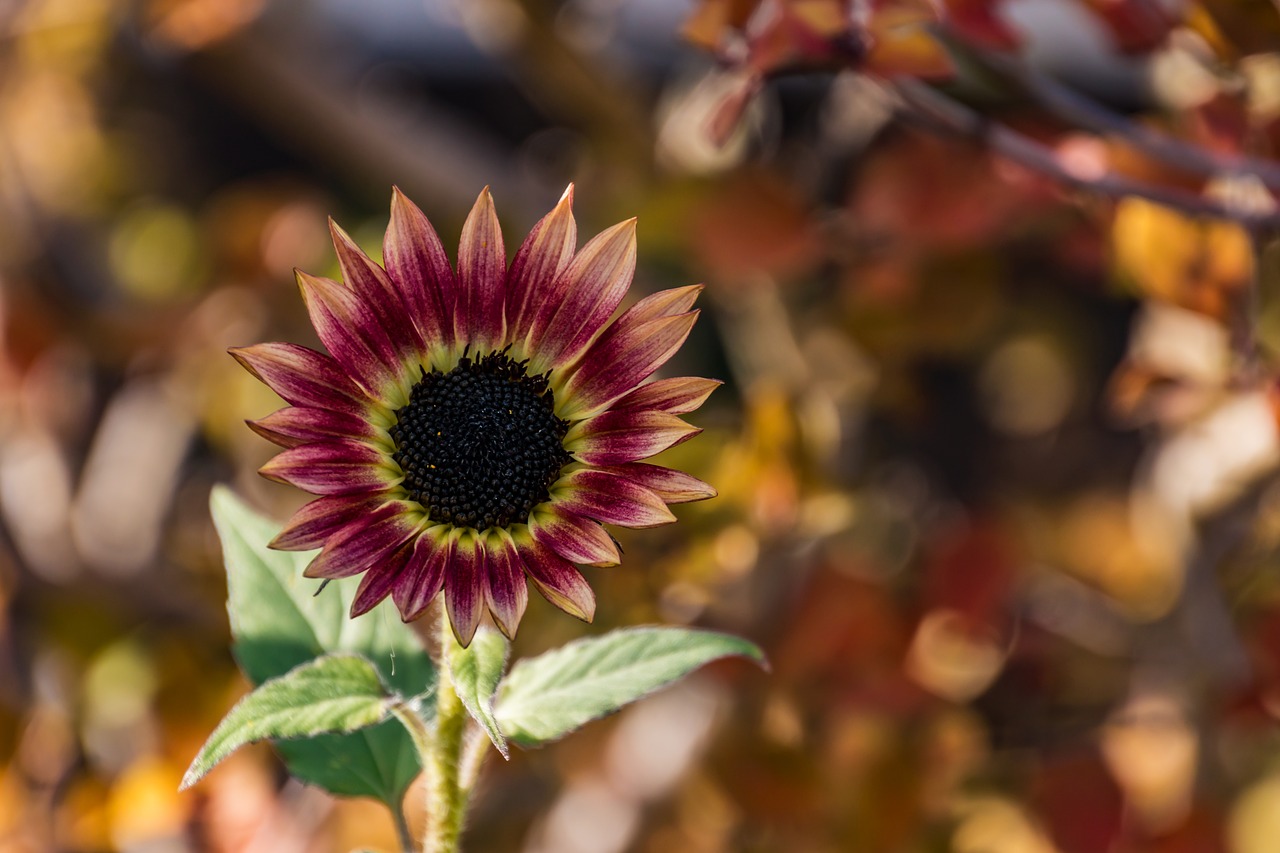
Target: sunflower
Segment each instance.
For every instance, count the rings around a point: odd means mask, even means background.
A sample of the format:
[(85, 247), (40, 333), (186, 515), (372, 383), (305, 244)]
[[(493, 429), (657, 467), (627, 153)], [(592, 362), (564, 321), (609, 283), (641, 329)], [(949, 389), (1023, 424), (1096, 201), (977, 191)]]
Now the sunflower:
[(397, 189), (393, 192), (381, 266), (369, 258), (338, 225), (329, 223), (343, 281), (296, 273), (310, 318), (329, 355), (292, 343), (263, 343), (230, 351), (241, 364), (291, 405), (248, 425), (284, 449), (261, 469), (262, 475), (320, 496), (300, 509), (270, 544), (282, 550), (321, 549), (304, 572), (307, 577), (330, 579), (363, 575), (350, 611), (355, 618), (390, 595), (406, 621), (418, 618), (441, 592), (453, 633), (465, 647), (487, 609), (506, 636), (513, 636), (527, 605), (526, 576), (551, 603), (585, 621), (594, 615), (594, 595), (576, 565), (617, 565), (619, 548), (601, 523), (640, 529), (675, 520), (666, 505), (712, 497), (714, 489), (684, 473), (641, 461), (700, 432), (679, 418), (700, 406), (719, 381), (687, 377), (645, 381), (679, 349), (696, 321), (698, 285), (662, 291), (640, 300), (610, 323), (631, 284), (636, 258), (634, 218), (605, 230), (577, 250), (571, 185), (555, 208), (536, 224), (508, 265), (496, 209), (486, 187), (464, 223), (455, 271), (426, 215)]

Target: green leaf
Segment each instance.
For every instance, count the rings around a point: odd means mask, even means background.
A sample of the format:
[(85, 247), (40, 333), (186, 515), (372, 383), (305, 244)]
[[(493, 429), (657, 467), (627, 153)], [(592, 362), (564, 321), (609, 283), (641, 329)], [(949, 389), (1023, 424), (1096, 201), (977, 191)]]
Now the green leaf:
[(468, 711), (483, 729), (504, 758), (510, 758), (507, 743), (493, 715), (493, 696), (501, 678), (509, 648), (506, 638), (497, 631), (487, 627), (480, 627), (468, 648), (463, 649), (454, 642), (450, 655), (450, 669), (456, 693)]
[[(347, 615), (359, 579), (334, 580), (317, 596), (320, 582), (301, 576), (314, 553), (274, 551), (265, 547), (281, 527), (253, 511), (226, 487), (218, 486), (211, 495), (211, 510), (222, 544), (228, 576), (228, 602), (234, 654), (248, 678), (256, 685), (326, 653), (351, 652), (363, 655), (378, 669), (387, 685), (408, 697), (434, 689), (436, 670), (412, 630), (402, 622), (392, 602), (386, 601), (355, 621)], [(335, 734), (275, 743), (292, 775), (338, 795), (375, 797), (395, 810), (421, 767), (416, 749), (403, 727), (393, 720), (350, 734)]]
[(236, 704), (210, 736), (184, 776), (181, 787), (185, 789), (200, 779), (220, 761), (241, 746), (269, 738), (295, 738), (333, 732), (350, 732), (384, 721), (397, 699), (385, 687), (375, 667), (364, 658), (354, 655), (327, 655), (294, 668), (284, 675), (266, 681)]
[(518, 661), (501, 685), (495, 715), (499, 725), (508, 738), (526, 747), (541, 744), (561, 737), (592, 720), (611, 713), (711, 661), (728, 656), (743, 656), (765, 666), (763, 652), (751, 642), (731, 635), (682, 628), (646, 627), (618, 630), (601, 636), (579, 640), (537, 657)]

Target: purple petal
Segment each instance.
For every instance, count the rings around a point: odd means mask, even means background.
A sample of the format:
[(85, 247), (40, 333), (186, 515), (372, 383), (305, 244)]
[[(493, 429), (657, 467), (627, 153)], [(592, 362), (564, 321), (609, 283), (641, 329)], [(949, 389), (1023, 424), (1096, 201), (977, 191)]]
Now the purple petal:
[(489, 550), (488, 573), (488, 604), (490, 612), (499, 628), (509, 639), (513, 639), (527, 605), (528, 595), (523, 564), (509, 535), (500, 529), (496, 535), (491, 535), (487, 541)]
[(418, 331), (410, 319), (409, 307), (403, 298), (401, 290), (383, 269), (369, 258), (334, 220), (329, 220), (331, 236), (344, 281), (376, 315), (380, 324), (399, 353), (406, 355), (421, 353), (422, 345)]
[(566, 384), (563, 392), (566, 403), (562, 416), (570, 418), (601, 410), (636, 387), (672, 356), (685, 341), (700, 312), (694, 311), (632, 325), (615, 324), (618, 330), (590, 349)]
[(654, 381), (635, 389), (612, 404), (611, 409), (645, 409), (661, 411), (671, 414), (686, 414), (699, 408), (716, 388), (724, 383), (718, 380), (693, 377), (673, 377)]
[(389, 595), (399, 580), (414, 549), (412, 542), (406, 542), (383, 560), (367, 570), (362, 578), (351, 605), (349, 613), (350, 618), (355, 618), (369, 611)]
[(547, 307), (547, 300), (553, 290), (551, 286), (569, 265), (576, 246), (577, 234), (576, 223), (572, 213), (573, 187), (570, 183), (557, 205), (534, 226), (513, 259), (507, 278), (506, 314), (508, 325), (508, 339), (521, 343), (527, 337), (536, 315), (545, 310), (555, 310)]
[(651, 527), (675, 521), (675, 517), (657, 494), (628, 478), (600, 470), (580, 469), (562, 478), (553, 496), (555, 503), (577, 515), (624, 527), (639, 528)]
[(247, 370), (292, 405), (328, 409), (358, 416), (366, 414), (372, 402), (361, 388), (355, 384), (333, 358), (305, 347), (288, 343), (263, 343), (246, 347), (229, 349), (229, 353)]
[(435, 526), (425, 531), (414, 541), (412, 553), (392, 591), (392, 596), (405, 622), (419, 618), (442, 589), (447, 566), (452, 565), (453, 539), (446, 534), (447, 527)]
[(527, 537), (516, 538), (517, 550), (530, 579), (541, 594), (550, 602), (571, 615), (589, 623), (593, 618), (595, 606), (594, 594), (578, 570), (550, 549)]
[(506, 269), (506, 255), (500, 226), (490, 192), (487, 186), (480, 194), (463, 227), (458, 258), (458, 276), (462, 300), (455, 316), (456, 339), (470, 341), (480, 353), (493, 348), (502, 340), (505, 330), (504, 300)]
[(620, 303), (631, 284), (636, 258), (635, 223), (634, 218), (614, 226), (593, 238), (573, 259), (563, 275), (552, 286), (546, 300), (534, 316), (528, 342), (530, 372), (534, 374), (571, 363), (583, 352)]
[(575, 563), (597, 566), (611, 566), (620, 563), (620, 555), (616, 544), (605, 530), (597, 523), (572, 512), (554, 502), (536, 509), (529, 519), (529, 528), (532, 537), (564, 558)]
[(378, 317), (356, 293), (329, 279), (317, 277), (298, 271), (297, 277), (312, 323), (321, 340), (332, 355), (375, 399), (395, 405), (402, 403), (403, 392), (400, 388), (401, 358), (381, 325)]
[(486, 550), (473, 531), (464, 530), (457, 538), (452, 561), (445, 569), (444, 587), (446, 606), (451, 627), (459, 643), (464, 647), (469, 645), (483, 614), (486, 598), (485, 574), (487, 570)]
[(342, 578), (359, 574), (391, 558), (395, 551), (421, 531), (422, 516), (414, 504), (403, 501), (389, 501), (370, 514), (364, 523), (349, 525), (329, 539), (321, 552), (305, 570), (304, 576), (314, 578)]
[(293, 406), (281, 409), (262, 419), (246, 421), (247, 425), (259, 435), (283, 447), (294, 447), (307, 442), (321, 442), (339, 438), (373, 439), (377, 436), (377, 430), (364, 418), (351, 414), (324, 409)]
[(390, 467), (391, 463), (384, 454), (366, 444), (350, 440), (336, 440), (328, 442), (309, 444), (285, 450), (259, 469), (259, 473), (270, 479), (292, 485), (317, 495), (340, 495), (378, 491), (396, 484), (400, 477)]
[(668, 504), (694, 502), (714, 497), (718, 494), (714, 488), (700, 480), (683, 472), (647, 463), (634, 462), (598, 469), (604, 472), (628, 479), (651, 491)]
[(361, 523), (387, 500), (383, 494), (370, 495), (338, 495), (321, 497), (301, 507), (268, 545), (272, 549), (290, 551), (304, 551), (321, 547), (327, 539), (348, 526)]
[(427, 346), (450, 346), (453, 340), (452, 316), (458, 289), (455, 277), (439, 237), (423, 212), (396, 187), (392, 195), (390, 224), (384, 237), (383, 258), (388, 273), (399, 286), (409, 313)]
[(610, 465), (635, 461), (652, 456), (698, 434), (701, 430), (686, 423), (676, 416), (661, 412), (637, 410), (609, 410), (573, 426), (566, 436), (564, 448), (577, 459), (591, 465)]

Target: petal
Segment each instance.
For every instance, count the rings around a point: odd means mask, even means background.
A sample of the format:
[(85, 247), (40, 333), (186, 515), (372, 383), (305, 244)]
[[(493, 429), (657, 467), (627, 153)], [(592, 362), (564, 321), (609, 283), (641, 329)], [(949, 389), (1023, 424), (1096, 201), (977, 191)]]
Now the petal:
[(528, 595), (523, 564), (509, 535), (505, 530), (499, 530), (486, 539), (489, 556), (488, 569), (488, 602), (489, 610), (499, 628), (509, 639), (513, 639), (527, 605)]
[(678, 417), (661, 412), (633, 410), (609, 410), (571, 427), (565, 438), (564, 448), (578, 460), (593, 465), (609, 465), (635, 461), (652, 456), (698, 434), (701, 430), (686, 423)]
[(719, 380), (690, 377), (672, 377), (655, 381), (639, 387), (625, 395), (612, 404), (611, 409), (648, 409), (674, 414), (686, 414), (699, 408), (716, 388), (724, 384)]
[(326, 496), (310, 502), (299, 509), (284, 527), (268, 545), (271, 549), (291, 551), (304, 551), (321, 547), (325, 541), (346, 527), (354, 524), (358, 526), (386, 500), (385, 495), (340, 495)]
[(571, 562), (596, 566), (613, 566), (621, 562), (617, 545), (605, 530), (597, 523), (567, 510), (553, 502), (536, 508), (528, 522), (531, 536), (537, 541)]
[(243, 367), (292, 405), (322, 408), (360, 416), (366, 413), (372, 402), (347, 374), (339, 363), (329, 356), (299, 345), (287, 343), (264, 343), (246, 347), (232, 348), (228, 351)]
[(548, 301), (554, 283), (569, 265), (576, 247), (577, 235), (576, 223), (572, 213), (573, 185), (569, 184), (556, 207), (534, 226), (513, 259), (507, 278), (506, 314), (509, 340), (522, 341), (527, 337), (535, 317), (545, 311), (553, 313), (557, 305)]
[(631, 219), (612, 227), (593, 238), (573, 259), (563, 275), (552, 287), (542, 310), (534, 317), (527, 346), (531, 375), (573, 362), (586, 348), (620, 303), (631, 284), (636, 259), (635, 220)]
[[(637, 302), (619, 317), (619, 321), (612, 325), (611, 329), (619, 328), (619, 322), (624, 326), (642, 323), (668, 316), (674, 316), (691, 310), (697, 298), (705, 288), (700, 284), (664, 290), (645, 297)], [(606, 330), (602, 338), (610, 334), (610, 330)]]
[(298, 271), (296, 275), (313, 325), (319, 337), (334, 358), (376, 399), (394, 406), (402, 405), (404, 394), (399, 387), (402, 368), (400, 358), (382, 326), (376, 313), (355, 292), (329, 279), (317, 277)]
[(440, 239), (427, 218), (398, 188), (393, 188), (390, 222), (384, 238), (383, 259), (387, 272), (399, 286), (409, 313), (427, 346), (450, 346), (453, 341), (452, 316), (458, 288), (455, 277)]
[(443, 587), (446, 568), (452, 564), (454, 540), (446, 534), (448, 528), (441, 524), (425, 531), (414, 541), (412, 553), (392, 591), (392, 596), (405, 622), (412, 621), (422, 615)]
[(337, 438), (375, 439), (379, 431), (366, 419), (355, 415), (325, 409), (292, 406), (277, 411), (262, 419), (245, 421), (252, 430), (268, 440), (285, 447), (293, 447), (306, 442), (328, 441)]
[(561, 479), (553, 491), (553, 502), (578, 515), (621, 526), (635, 528), (651, 527), (675, 521), (675, 517), (657, 494), (628, 478), (600, 470), (580, 469)]
[(477, 351), (484, 352), (494, 348), (501, 340), (505, 331), (504, 290), (506, 271), (506, 255), (500, 226), (490, 192), (487, 186), (480, 194), (463, 227), (458, 258), (458, 277), (462, 300), (454, 317), (457, 339), (470, 342)]
[(473, 531), (462, 528), (460, 533), (455, 534), (456, 540), (452, 561), (445, 569), (444, 587), (446, 606), (451, 627), (460, 645), (467, 647), (471, 641), (484, 611), (486, 597), (485, 574), (487, 570), (486, 549)]
[(579, 417), (583, 414), (599, 411), (637, 386), (670, 358), (683, 344), (696, 320), (699, 312), (695, 311), (632, 325), (619, 322), (617, 331), (591, 348), (557, 397), (563, 396), (565, 404), (558, 414), (566, 418)]
[(596, 600), (590, 587), (577, 569), (554, 552), (527, 536), (515, 537), (516, 547), (530, 579), (541, 594), (550, 602), (571, 615), (589, 623), (593, 618)]
[(351, 605), (349, 612), (350, 618), (355, 618), (371, 610), (391, 593), (397, 584), (414, 549), (412, 542), (406, 542), (381, 561), (368, 569), (362, 578)]
[(396, 350), (403, 355), (421, 352), (421, 340), (417, 330), (411, 321), (409, 310), (400, 290), (383, 269), (369, 258), (331, 217), (329, 223), (331, 236), (344, 282), (372, 309)]
[(349, 525), (329, 539), (320, 553), (304, 571), (304, 576), (312, 578), (342, 578), (359, 574), (390, 558), (393, 553), (421, 531), (422, 514), (408, 501), (388, 501), (366, 517), (365, 523)]
[(646, 463), (634, 462), (598, 469), (604, 472), (629, 479), (658, 495), (662, 500), (669, 504), (693, 502), (715, 497), (718, 493), (713, 487), (690, 475), (680, 471)]
[(259, 473), (271, 480), (292, 485), (317, 495), (340, 495), (376, 491), (388, 488), (398, 482), (400, 477), (390, 466), (394, 464), (382, 453), (366, 444), (350, 440), (338, 440), (328, 442), (308, 444), (283, 451), (259, 469)]

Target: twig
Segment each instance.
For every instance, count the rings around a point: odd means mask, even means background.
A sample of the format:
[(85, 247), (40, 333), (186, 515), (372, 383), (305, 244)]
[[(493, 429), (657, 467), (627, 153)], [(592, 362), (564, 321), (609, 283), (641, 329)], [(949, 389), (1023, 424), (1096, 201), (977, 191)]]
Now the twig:
[(1024, 166), (1068, 185), (1109, 197), (1140, 197), (1194, 216), (1218, 218), (1238, 222), (1250, 228), (1280, 228), (1280, 213), (1273, 211), (1243, 210), (1239, 206), (1226, 204), (1196, 193), (1134, 180), (1108, 172), (1099, 176), (1083, 175), (1069, 169), (1054, 150), (1008, 127), (995, 122), (940, 91), (913, 79), (900, 77), (891, 81), (891, 86), (914, 116), (932, 125), (981, 139), (994, 151)]

